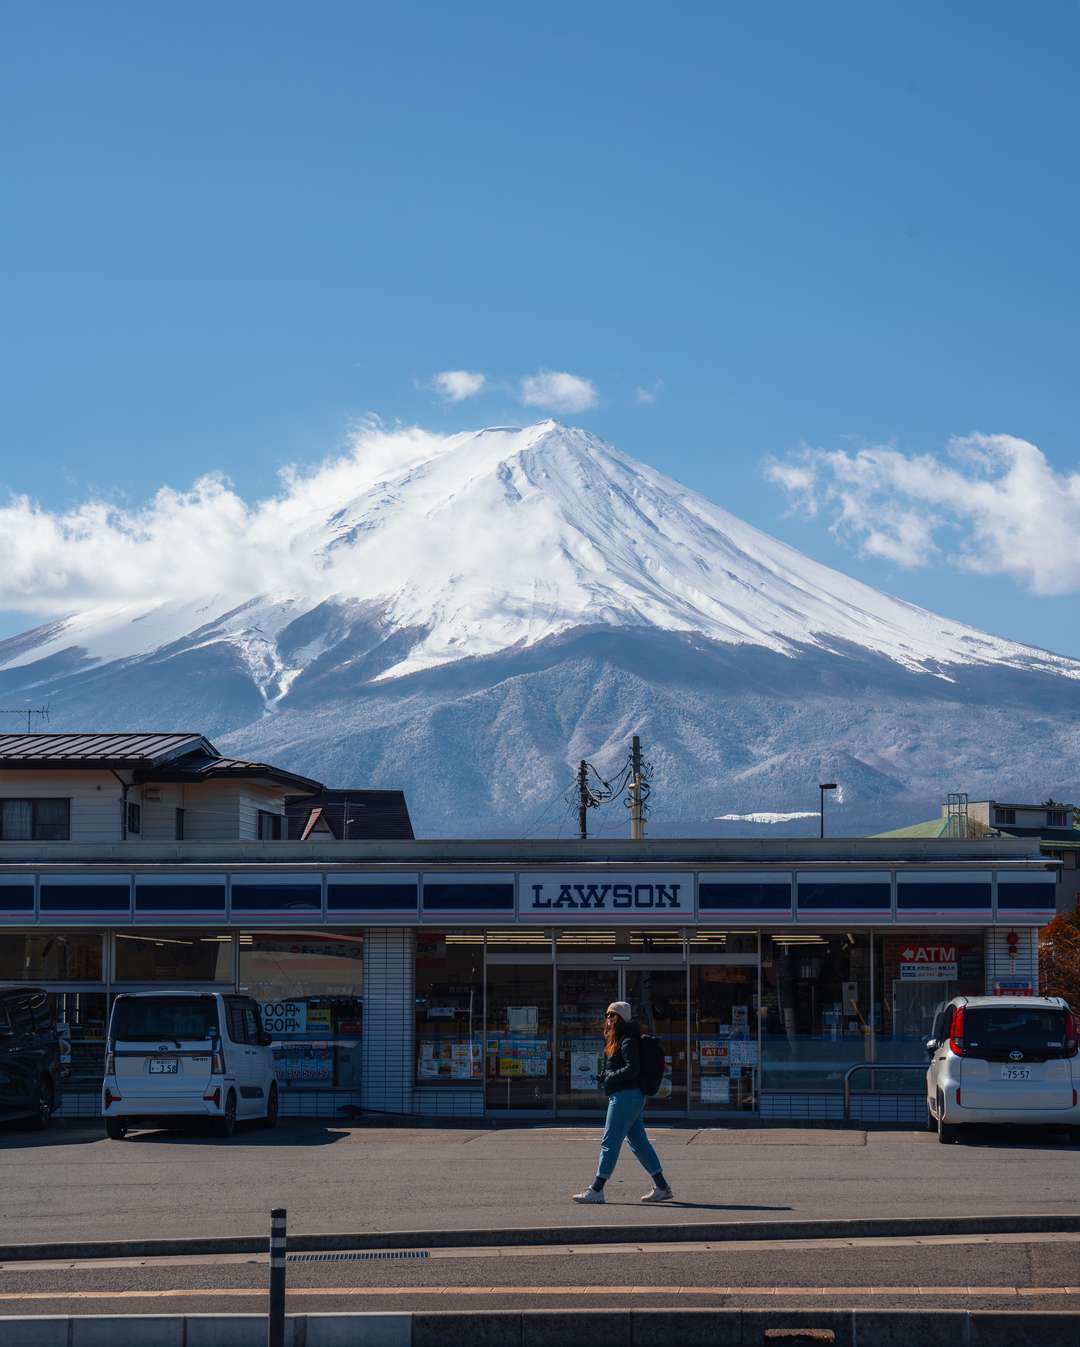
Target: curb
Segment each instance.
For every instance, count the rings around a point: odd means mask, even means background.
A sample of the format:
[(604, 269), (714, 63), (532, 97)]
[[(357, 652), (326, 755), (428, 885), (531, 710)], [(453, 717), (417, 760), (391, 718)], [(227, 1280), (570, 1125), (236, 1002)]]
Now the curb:
[[(1073, 1311), (935, 1311), (838, 1309), (830, 1310), (579, 1310), (291, 1315), (285, 1320), (285, 1347), (567, 1347), (586, 1342), (595, 1347), (758, 1347), (772, 1343), (820, 1342), (842, 1347), (1024, 1347), (1074, 1347), (1080, 1338), (1080, 1313)], [(206, 1315), (38, 1316), (0, 1318), (0, 1338), (7, 1347), (266, 1347), (267, 1321), (264, 1315)]]
[[(1000, 1216), (874, 1218), (831, 1220), (757, 1221), (551, 1227), (309, 1234), (289, 1234), (289, 1252), (314, 1252), (430, 1248), (468, 1248), (636, 1243), (728, 1242), (1021, 1234), (1080, 1233), (1080, 1213), (1072, 1214), (1027, 1214)], [(269, 1245), (267, 1235), (8, 1244), (0, 1245), (0, 1262), (36, 1261), (266, 1253)]]

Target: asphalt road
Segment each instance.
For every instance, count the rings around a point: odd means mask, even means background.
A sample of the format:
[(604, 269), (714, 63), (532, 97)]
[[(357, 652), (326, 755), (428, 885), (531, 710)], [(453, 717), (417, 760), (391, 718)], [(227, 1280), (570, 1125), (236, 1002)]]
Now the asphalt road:
[[(404, 1261), (320, 1261), (289, 1264), (287, 1309), (291, 1312), (364, 1312), (384, 1310), (708, 1307), (779, 1308), (977, 1308), (1023, 1310), (1080, 1308), (1080, 1234), (1047, 1236), (960, 1238), (682, 1246), (477, 1250), (432, 1250), (427, 1258)], [(0, 1314), (264, 1313), (268, 1271), (264, 1257), (231, 1257), (114, 1261), (102, 1264), (0, 1265)]]
[(988, 1133), (960, 1146), (942, 1146), (926, 1132), (796, 1129), (653, 1129), (654, 1139), (679, 1201), (660, 1207), (638, 1204), (649, 1183), (629, 1153), (625, 1151), (602, 1206), (582, 1207), (568, 1201), (594, 1174), (599, 1128), (475, 1130), (284, 1125), (274, 1133), (240, 1130), (231, 1141), (158, 1132), (140, 1133), (125, 1141), (108, 1141), (98, 1127), (79, 1131), (58, 1127), (45, 1134), (0, 1131), (0, 1211), (7, 1240), (23, 1242), (267, 1233), (270, 1208), (287, 1207), (291, 1232), (311, 1233), (714, 1221), (1080, 1212), (1080, 1149), (1059, 1132)]

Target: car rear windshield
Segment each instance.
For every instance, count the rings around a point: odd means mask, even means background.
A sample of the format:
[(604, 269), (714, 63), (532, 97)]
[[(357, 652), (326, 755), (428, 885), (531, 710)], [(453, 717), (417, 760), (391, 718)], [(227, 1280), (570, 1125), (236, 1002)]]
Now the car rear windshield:
[(114, 1040), (137, 1041), (163, 1040), (168, 1041), (205, 1041), (218, 1034), (217, 1009), (215, 1000), (210, 996), (171, 997), (145, 997), (122, 998), (116, 1002), (112, 1024), (112, 1036)]
[(1063, 1056), (1066, 1051), (1066, 1016), (1063, 1010), (1017, 1007), (970, 1008), (965, 1011), (964, 1034), (965, 1055), (988, 1060), (1008, 1060), (1010, 1052), (1019, 1051), (1027, 1058), (1047, 1058)]

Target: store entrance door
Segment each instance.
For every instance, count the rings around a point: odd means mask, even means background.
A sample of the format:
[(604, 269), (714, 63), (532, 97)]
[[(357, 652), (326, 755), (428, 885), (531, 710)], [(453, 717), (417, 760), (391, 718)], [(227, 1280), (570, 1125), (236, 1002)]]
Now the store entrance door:
[(650, 1111), (685, 1112), (687, 1107), (687, 982), (685, 966), (656, 968), (629, 966), (620, 970), (624, 990), (621, 998), (628, 1001), (643, 1033), (656, 1035), (662, 1044), (666, 1060), (665, 1077), (658, 1092), (650, 1101)]
[(660, 1038), (667, 1061), (667, 1071), (658, 1093), (650, 1101), (650, 1108), (666, 1112), (684, 1112), (687, 1106), (686, 1055), (687, 1031), (686, 966), (607, 966), (560, 966), (557, 971), (557, 1109), (563, 1113), (604, 1109), (608, 1100), (596, 1084), (596, 1076), (602, 1064), (604, 1013), (612, 1001), (627, 1000), (643, 1032)]
[(609, 967), (560, 967), (557, 971), (557, 1106), (560, 1111), (594, 1110), (606, 1107), (606, 1098), (595, 1082), (602, 1063), (604, 1015), (609, 1004), (622, 998), (620, 993), (621, 969)]

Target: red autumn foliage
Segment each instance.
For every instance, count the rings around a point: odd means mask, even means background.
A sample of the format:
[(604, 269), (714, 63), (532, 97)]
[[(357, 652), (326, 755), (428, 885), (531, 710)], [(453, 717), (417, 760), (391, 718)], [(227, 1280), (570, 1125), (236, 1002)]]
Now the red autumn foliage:
[(1080, 1009), (1080, 910), (1067, 914), (1059, 914), (1040, 934), (1040, 990), (1043, 995), (1063, 996), (1073, 1008)]

